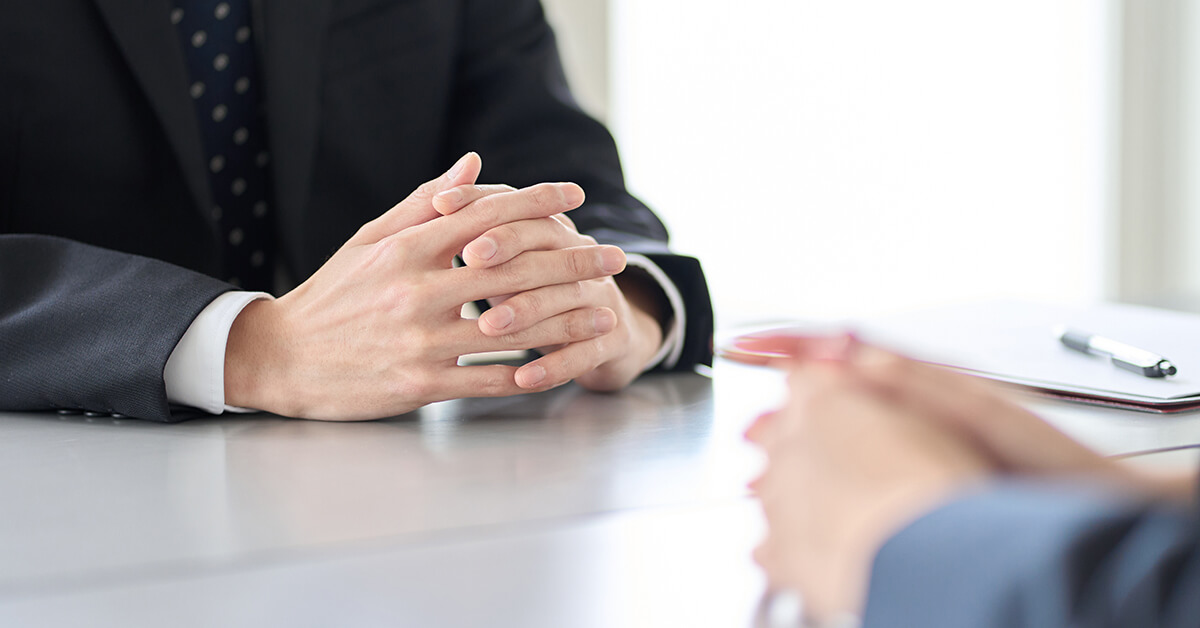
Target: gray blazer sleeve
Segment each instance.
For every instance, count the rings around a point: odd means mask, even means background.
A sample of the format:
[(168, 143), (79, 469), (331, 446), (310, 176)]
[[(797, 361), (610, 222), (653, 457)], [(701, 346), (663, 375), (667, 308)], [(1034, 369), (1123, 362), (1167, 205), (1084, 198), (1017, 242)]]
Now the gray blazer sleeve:
[(233, 288), (229, 284), (158, 260), (104, 249), (50, 236), (0, 235), (0, 410), (26, 411), (66, 408), (103, 412), (161, 421), (189, 418), (188, 409), (168, 407), (162, 371), (171, 352), (198, 313), (221, 293)]
[(1066, 626), (1078, 627), (1123, 626), (1200, 626), (1200, 530), (1194, 513), (1169, 505), (1136, 503), (1082, 484), (1049, 486), (1017, 483), (1002, 483), (957, 500), (916, 521), (887, 542), (876, 556), (863, 626), (981, 627)]

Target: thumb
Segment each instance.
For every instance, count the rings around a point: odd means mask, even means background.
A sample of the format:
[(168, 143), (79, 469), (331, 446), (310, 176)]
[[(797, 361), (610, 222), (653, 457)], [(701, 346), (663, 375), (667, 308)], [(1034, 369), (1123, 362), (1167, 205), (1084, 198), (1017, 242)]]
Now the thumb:
[(474, 152), (469, 152), (462, 157), (444, 174), (423, 184), (405, 199), (374, 220), (365, 224), (350, 242), (356, 244), (367, 244), (376, 242), (410, 227), (421, 224), (440, 216), (438, 212), (433, 208), (432, 199), (440, 192), (463, 185), (474, 184), (481, 171), (482, 163), (480, 156)]
[[(482, 166), (482, 161), (479, 155), (473, 151), (467, 153), (462, 157), (443, 175), (422, 185), (400, 205), (406, 204), (413, 201), (418, 201), (425, 206), (432, 207), (432, 199), (439, 193), (463, 185), (474, 184), (479, 176)], [(434, 210), (432, 218), (438, 215)]]

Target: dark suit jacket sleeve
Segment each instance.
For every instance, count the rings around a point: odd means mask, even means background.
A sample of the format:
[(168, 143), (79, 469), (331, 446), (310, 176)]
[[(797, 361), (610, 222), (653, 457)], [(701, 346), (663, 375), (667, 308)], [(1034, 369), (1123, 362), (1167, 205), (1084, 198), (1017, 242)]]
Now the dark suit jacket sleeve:
[(217, 296), (233, 287), (228, 284), (164, 262), (48, 236), (0, 235), (0, 410), (83, 409), (162, 421), (188, 418), (187, 410), (178, 408), (174, 415), (168, 406), (162, 374), (169, 355), (197, 314)]
[(687, 311), (687, 329), (678, 369), (690, 369), (697, 363), (711, 364), (713, 320), (708, 288), (698, 260), (673, 254), (667, 247), (668, 232), (652, 211), (627, 192), (615, 143), (604, 126), (581, 111), (569, 91), (556, 48), (555, 39), (537, 0), (467, 0), (464, 4), (463, 27), (453, 105), (449, 161), (470, 149), (484, 156), (483, 181), (507, 183), (519, 187), (545, 181), (574, 181), (586, 189), (587, 204), (569, 214), (579, 228), (602, 243), (618, 244), (628, 252), (643, 254), (660, 266), (681, 292)]
[(1045, 487), (1008, 483), (956, 500), (910, 525), (887, 543), (876, 557), (863, 627), (898, 626), (949, 627), (1116, 626), (1195, 626), (1200, 620), (1200, 533), (1194, 513), (1163, 505), (1136, 504), (1082, 485)]

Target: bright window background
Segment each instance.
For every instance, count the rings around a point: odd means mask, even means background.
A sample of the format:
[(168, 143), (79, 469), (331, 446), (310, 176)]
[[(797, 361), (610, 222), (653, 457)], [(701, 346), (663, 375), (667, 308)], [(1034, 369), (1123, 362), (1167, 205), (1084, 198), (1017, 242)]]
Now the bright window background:
[(742, 2), (643, 0), (610, 0), (609, 113), (633, 190), (658, 210), (671, 228), (676, 249), (703, 259), (722, 327), (766, 319), (856, 316), (973, 298), (1014, 297), (1071, 301), (1098, 299), (1109, 291), (1110, 205), (1112, 199), (1114, 54), (1108, 3), (1096, 0), (841, 0), (746, 0)]

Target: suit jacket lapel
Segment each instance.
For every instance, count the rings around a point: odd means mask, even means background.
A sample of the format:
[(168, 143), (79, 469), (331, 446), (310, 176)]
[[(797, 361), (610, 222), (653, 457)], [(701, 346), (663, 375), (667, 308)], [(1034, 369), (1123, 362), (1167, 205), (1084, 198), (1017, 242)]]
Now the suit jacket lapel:
[(211, 193), (209, 189), (199, 128), (193, 104), (188, 93), (187, 73), (177, 32), (170, 21), (166, 2), (151, 0), (95, 0), (110, 30), (150, 103), (182, 168), (185, 181), (197, 209), (210, 222)]
[(326, 33), (331, 0), (255, 0), (255, 13), (260, 41), (260, 66), (263, 76), (268, 129), (272, 158), (276, 205), (281, 218), (280, 227), (285, 231), (299, 229), (302, 221), (285, 219), (295, 216), (307, 206), (310, 190), (309, 182), (314, 160), (319, 114), (321, 55)]

